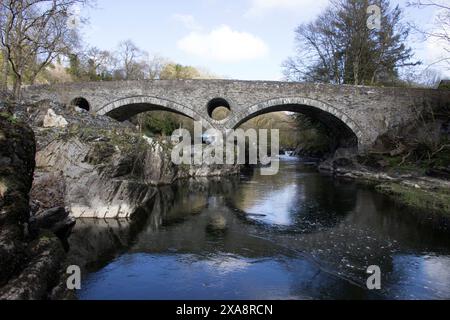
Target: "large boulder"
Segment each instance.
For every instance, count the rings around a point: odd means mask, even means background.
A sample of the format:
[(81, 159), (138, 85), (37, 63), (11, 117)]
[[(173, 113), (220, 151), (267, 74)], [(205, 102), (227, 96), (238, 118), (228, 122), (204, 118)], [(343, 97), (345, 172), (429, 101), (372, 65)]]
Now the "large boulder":
[(32, 216), (29, 221), (29, 228), (30, 232), (35, 233), (42, 229), (52, 231), (56, 235), (62, 239), (68, 238), (69, 235), (76, 222), (73, 218), (69, 216), (69, 212), (63, 207), (57, 207), (47, 210), (38, 212), (37, 214)]
[(66, 127), (68, 124), (67, 120), (63, 117), (59, 115), (57, 115), (53, 109), (48, 109), (48, 111), (43, 121), (43, 126), (46, 128), (50, 128), (54, 127), (61, 128)]
[(0, 299), (47, 299), (53, 285), (58, 282), (61, 266), (65, 255), (61, 241), (52, 232), (46, 233), (37, 227), (34, 237), (27, 232), (30, 215), (30, 191), (32, 184), (35, 165), (35, 139), (32, 129), (13, 116), (5, 109), (0, 109), (0, 260)]
[(61, 263), (65, 257), (65, 253), (61, 244), (60, 240), (50, 233), (42, 233), (40, 237), (30, 244), (28, 251), (29, 258), (24, 268), (21, 273), (14, 277), (2, 288), (0, 288), (0, 300), (40, 300), (49, 298), (53, 287), (57, 285), (60, 280), (60, 273)]
[(340, 148), (335, 151), (333, 156), (329, 158), (324, 161), (319, 165), (319, 169), (324, 171), (337, 172), (341, 168), (353, 168), (358, 167), (356, 159), (357, 154), (357, 150), (353, 148)]
[(11, 115), (4, 111), (0, 113), (0, 286), (6, 282), (11, 276), (17, 272), (24, 261), (25, 257), (23, 240), (24, 236), (24, 224), (28, 220), (30, 211), (29, 206), (29, 191), (32, 185), (33, 173), (35, 165), (34, 155), (35, 149), (35, 143), (33, 131), (27, 126), (19, 122)]

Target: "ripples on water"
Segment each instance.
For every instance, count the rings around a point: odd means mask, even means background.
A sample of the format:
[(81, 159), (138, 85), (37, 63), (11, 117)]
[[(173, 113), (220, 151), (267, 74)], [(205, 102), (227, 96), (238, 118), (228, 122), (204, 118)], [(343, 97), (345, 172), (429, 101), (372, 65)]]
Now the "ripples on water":
[[(231, 178), (184, 182), (168, 187), (161, 188), (155, 201), (149, 204), (152, 214), (139, 216), (135, 221), (122, 220), (102, 221), (80, 219), (70, 240), (71, 247), (70, 258), (73, 263), (86, 266), (79, 298), (84, 299), (441, 299), (450, 298), (450, 240), (448, 231), (436, 231), (406, 210), (397, 208), (393, 202), (367, 187), (319, 174), (312, 166), (306, 165), (293, 158), (283, 158), (280, 164), (280, 173), (275, 176), (259, 176), (258, 171)], [(382, 290), (376, 292), (365, 289), (367, 275), (365, 271), (369, 265), (380, 265), (382, 272)]]

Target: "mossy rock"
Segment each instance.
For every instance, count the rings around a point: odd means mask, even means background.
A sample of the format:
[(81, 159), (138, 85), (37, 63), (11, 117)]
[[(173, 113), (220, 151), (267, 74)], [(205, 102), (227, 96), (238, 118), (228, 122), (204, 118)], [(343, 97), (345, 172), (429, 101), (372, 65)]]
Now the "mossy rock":
[(86, 162), (93, 165), (97, 165), (106, 162), (113, 155), (115, 151), (114, 146), (109, 143), (105, 142), (100, 142), (95, 144), (94, 144), (89, 153), (86, 157)]

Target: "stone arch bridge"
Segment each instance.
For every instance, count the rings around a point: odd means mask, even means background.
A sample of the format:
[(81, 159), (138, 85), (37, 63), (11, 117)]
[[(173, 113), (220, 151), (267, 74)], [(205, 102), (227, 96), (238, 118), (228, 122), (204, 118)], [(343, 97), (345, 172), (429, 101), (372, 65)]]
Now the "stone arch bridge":
[[(144, 81), (122, 81), (75, 83), (27, 87), (24, 91), (23, 99), (34, 102), (47, 99), (58, 101), (67, 104), (73, 104), (101, 115), (108, 115), (122, 122), (141, 112), (156, 110), (165, 110), (181, 114), (196, 120), (202, 120), (205, 127), (211, 127), (223, 130), (235, 128), (255, 116), (274, 111), (287, 111), (304, 113), (316, 118), (324, 123), (343, 141), (347, 139), (353, 140), (361, 152), (368, 147), (381, 135), (390, 129), (413, 119), (417, 112), (428, 106), (450, 105), (450, 91), (429, 89), (390, 88), (286, 82), (219, 80), (148, 80)], [(218, 122), (212, 118), (212, 112), (219, 106), (228, 108), (230, 112), (229, 117)]]

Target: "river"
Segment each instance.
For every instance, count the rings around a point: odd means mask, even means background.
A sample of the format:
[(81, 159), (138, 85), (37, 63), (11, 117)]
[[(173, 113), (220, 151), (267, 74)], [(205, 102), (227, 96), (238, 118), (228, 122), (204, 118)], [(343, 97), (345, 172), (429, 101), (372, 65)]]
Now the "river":
[[(281, 157), (279, 174), (275, 176), (260, 176), (258, 171), (243, 173), (238, 177), (191, 181), (181, 181), (171, 186), (160, 188), (155, 200), (147, 204), (134, 220), (79, 220), (70, 239), (69, 259), (74, 263), (83, 266), (82, 288), (77, 295), (81, 299), (345, 299), (450, 299), (450, 232), (435, 230), (421, 215), (398, 207), (393, 201), (374, 191), (371, 187), (321, 174), (312, 166), (293, 158)], [(367, 290), (367, 267), (375, 264), (381, 268), (381, 290)]]

